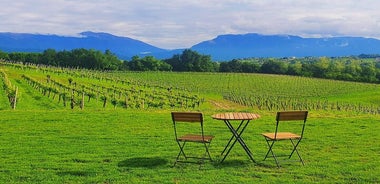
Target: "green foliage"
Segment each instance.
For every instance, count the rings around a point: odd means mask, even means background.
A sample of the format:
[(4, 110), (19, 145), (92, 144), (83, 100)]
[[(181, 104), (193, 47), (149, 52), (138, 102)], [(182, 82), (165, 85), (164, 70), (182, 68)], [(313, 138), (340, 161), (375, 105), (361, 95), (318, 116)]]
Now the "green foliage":
[(126, 63), (128, 69), (134, 71), (171, 71), (172, 69), (171, 65), (167, 64), (167, 63), (160, 60), (158, 60), (152, 56), (146, 56), (143, 58), (137, 57), (139, 56), (134, 56), (131, 61), (127, 62)]
[(227, 62), (220, 63), (220, 72), (249, 73), (256, 73), (279, 74), (321, 78), (351, 81), (375, 83), (380, 83), (380, 60), (373, 58), (365, 59), (352, 56), (353, 57), (340, 57), (332, 58), (322, 57), (318, 58), (314, 57), (306, 58), (258, 58), (237, 60), (237, 59)]
[(185, 71), (198, 72), (213, 72), (218, 71), (218, 66), (217, 64), (212, 62), (210, 56), (206, 55), (202, 55), (196, 52), (189, 49), (185, 49), (180, 55), (178, 54), (174, 55), (171, 59), (164, 60), (173, 67), (173, 71), (181, 71), (181, 72)]
[(142, 58), (134, 56), (131, 61), (121, 61), (113, 54), (108, 50), (103, 53), (92, 49), (88, 50), (84, 49), (75, 49), (71, 51), (63, 51), (57, 52), (52, 49), (47, 49), (42, 54), (36, 53), (4, 53), (0, 52), (0, 59), (25, 63), (42, 64), (52, 66), (105, 70), (157, 71), (203, 72), (221, 72), (244, 73), (257, 73), (280, 74), (341, 80), (350, 81), (376, 83), (380, 83), (380, 60), (378, 55), (365, 55), (345, 57), (331, 57), (333, 58), (321, 57), (289, 58), (260, 58), (234, 59), (228, 62), (224, 62), (220, 63), (211, 61), (211, 56), (207, 55), (203, 55), (189, 49), (184, 50), (181, 54), (174, 54), (170, 59), (159, 60), (151, 56), (146, 56)]
[(17, 100), (18, 99), (17, 94), (18, 90), (17, 87), (13, 86), (8, 78), (8, 76), (3, 69), (0, 69), (0, 74), (2, 78), (0, 80), (3, 81), (3, 90), (4, 88), (6, 95), (7, 93), (8, 100), (10, 104), (10, 106), (14, 109), (15, 109)]
[(0, 61), (3, 60), (9, 60), (9, 56), (8, 53), (4, 52), (0, 50)]
[(53, 49), (48, 49), (41, 53), (9, 53), (7, 58), (2, 58), (8, 60), (25, 63), (48, 65), (49, 66), (70, 67), (77, 68), (77, 67), (90, 69), (103, 70), (118, 70), (122, 68), (122, 62), (113, 54), (108, 50), (103, 53), (92, 49), (88, 50), (84, 49), (76, 49), (69, 51), (57, 51)]

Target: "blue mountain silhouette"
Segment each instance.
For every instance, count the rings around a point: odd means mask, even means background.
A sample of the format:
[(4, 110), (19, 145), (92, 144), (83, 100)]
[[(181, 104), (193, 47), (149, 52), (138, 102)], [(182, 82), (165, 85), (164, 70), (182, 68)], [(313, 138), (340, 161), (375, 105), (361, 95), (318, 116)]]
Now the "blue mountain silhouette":
[[(213, 39), (201, 42), (189, 48), (202, 54), (210, 55), (214, 61), (226, 61), (239, 58), (260, 57), (296, 57), (319, 56), (327, 56), (331, 57), (340, 56), (346, 56), (364, 54), (380, 54), (380, 40), (372, 38), (356, 37), (340, 37), (318, 38), (303, 38), (298, 36), (286, 35), (264, 35), (253, 33), (248, 34), (236, 34), (220, 35)], [(159, 48), (141, 41), (126, 37), (121, 37), (106, 33), (97, 33), (88, 31), (77, 34), (79, 36), (70, 36), (48, 35), (24, 33), (0, 33), (0, 50), (7, 52), (41, 52), (50, 48), (59, 51), (66, 50), (70, 50), (78, 48), (93, 49), (102, 51), (109, 50), (120, 58), (127, 60), (134, 56), (142, 56), (151, 55), (160, 59), (170, 58), (175, 54), (180, 54), (184, 48), (170, 50)]]
[(342, 37), (320, 38), (303, 38), (298, 36), (284, 35), (263, 35), (252, 33), (251, 34), (237, 35), (222, 35), (208, 41), (205, 41), (193, 46), (191, 49), (214, 56), (213, 59), (218, 60), (230, 60), (236, 58), (259, 57), (296, 57), (319, 56), (327, 56), (331, 57), (356, 55), (365, 54), (380, 54), (380, 40), (371, 38), (355, 37)]

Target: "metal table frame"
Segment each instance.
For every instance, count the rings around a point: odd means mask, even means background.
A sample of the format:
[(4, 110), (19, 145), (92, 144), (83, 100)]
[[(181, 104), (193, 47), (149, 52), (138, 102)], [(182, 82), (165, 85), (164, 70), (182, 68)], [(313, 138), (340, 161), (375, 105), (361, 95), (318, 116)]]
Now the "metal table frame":
[[(216, 114), (212, 116), (215, 119), (219, 120), (223, 120), (226, 125), (229, 129), (231, 131), (232, 135), (224, 149), (221, 154), (221, 155), (225, 154), (221, 162), (223, 162), (229, 154), (236, 142), (240, 142), (239, 143), (243, 148), (251, 160), (256, 163), (256, 162), (253, 157), (252, 153), (244, 141), (242, 137), (242, 135), (244, 131), (250, 122), (250, 120), (256, 119), (260, 117), (259, 115), (251, 113), (224, 113), (220, 114)], [(231, 121), (240, 120), (240, 123), (236, 129), (234, 127), (231, 122)]]

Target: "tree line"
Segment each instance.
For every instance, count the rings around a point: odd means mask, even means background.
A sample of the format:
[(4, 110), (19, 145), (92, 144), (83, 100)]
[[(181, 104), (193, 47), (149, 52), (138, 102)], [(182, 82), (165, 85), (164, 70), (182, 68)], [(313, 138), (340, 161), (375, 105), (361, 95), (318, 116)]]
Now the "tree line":
[(41, 53), (28, 53), (16, 52), (8, 53), (0, 51), (0, 59), (28, 63), (48, 65), (62, 67), (83, 68), (97, 70), (143, 71), (168, 71), (191, 72), (222, 72), (279, 74), (321, 78), (374, 83), (380, 83), (380, 55), (365, 55), (341, 57), (314, 57), (292, 58), (256, 58), (234, 59), (230, 61), (222, 62), (213, 62), (210, 55), (202, 55), (195, 51), (188, 49), (184, 50), (181, 54), (175, 54), (170, 58), (161, 60), (151, 56), (140, 57), (136, 56), (132, 57), (130, 61), (125, 60), (121, 60), (114, 54), (107, 50), (103, 52), (91, 49), (76, 49), (69, 51), (57, 51), (53, 49), (48, 49)]
[(357, 56), (351, 56), (347, 57), (316, 57), (294, 58), (262, 58), (240, 59), (242, 60), (235, 59), (229, 62), (220, 63), (219, 72), (232, 72), (255, 73), (278, 74), (299, 76), (321, 78), (350, 81), (376, 83), (380, 83), (380, 58), (364, 58)]

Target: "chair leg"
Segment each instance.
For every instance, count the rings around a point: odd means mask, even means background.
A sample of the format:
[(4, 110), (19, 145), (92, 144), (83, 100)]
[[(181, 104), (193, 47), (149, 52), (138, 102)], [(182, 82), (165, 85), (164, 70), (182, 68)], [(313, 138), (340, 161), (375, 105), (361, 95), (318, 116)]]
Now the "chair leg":
[[(212, 160), (208, 147), (209, 149), (210, 143), (206, 144), (208, 143), (203, 143), (205, 147), (205, 152), (202, 158), (201, 157), (201, 162), (199, 164), (199, 168), (200, 170), (206, 159), (207, 159), (211, 161), (212, 161)], [(208, 156), (208, 158), (205, 157)]]
[(272, 147), (274, 143), (273, 141), (271, 145), (267, 139), (266, 142), (269, 148), (265, 156), (264, 160), (266, 160), (266, 159), (271, 151), (271, 147)]
[(176, 160), (173, 166), (175, 166), (177, 162), (178, 162), (181, 155), (182, 154), (186, 160), (187, 158), (187, 157), (185, 153), (184, 152), (184, 147), (186, 143), (187, 142), (183, 142), (182, 146), (180, 143), (180, 142), (177, 141), (178, 145), (180, 149), (180, 150), (176, 158)]
[(290, 155), (289, 156), (289, 160), (291, 158), (294, 152), (296, 152), (296, 153), (298, 156), (303, 166), (304, 164), (304, 162), (297, 149), (298, 146), (301, 140), (298, 140), (298, 141), (295, 145), (292, 139), (290, 139), (291, 142), (293, 146), (293, 149)]
[[(274, 158), (274, 159), (276, 163), (277, 167), (280, 167), (278, 160), (276, 156), (273, 151), (273, 149), (274, 143), (277, 141), (271, 140), (266, 139), (267, 144), (269, 148), (267, 153), (264, 159), (265, 161), (268, 156), (270, 152), (271, 153), (273, 158)], [(272, 141), (271, 144), (268, 142)]]
[[(212, 160), (209, 150), (210, 143), (206, 144), (208, 143), (204, 143), (205, 148), (206, 152), (205, 154), (207, 153), (208, 156), (210, 161), (212, 161)], [(205, 156), (206, 156), (207, 155), (205, 155)]]
[[(189, 158), (195, 158), (199, 159), (199, 162), (196, 162), (200, 164), (200, 169), (202, 165), (203, 165), (206, 159), (212, 161), (211, 155), (209, 151), (209, 147), (211, 143), (203, 143), (205, 147), (205, 151), (203, 155), (203, 157), (187, 157), (184, 151), (184, 149), (186, 142), (182, 142), (184, 143), (182, 144), (178, 141), (177, 140), (178, 145), (180, 149), (180, 150), (176, 158), (176, 160), (173, 166), (173, 167), (175, 166), (177, 162), (187, 162), (187, 161), (181, 161), (180, 159), (181, 155), (183, 156), (185, 160), (187, 160)], [(190, 163), (194, 163), (195, 162), (189, 161)], [(207, 157), (208, 155), (208, 159)]]

